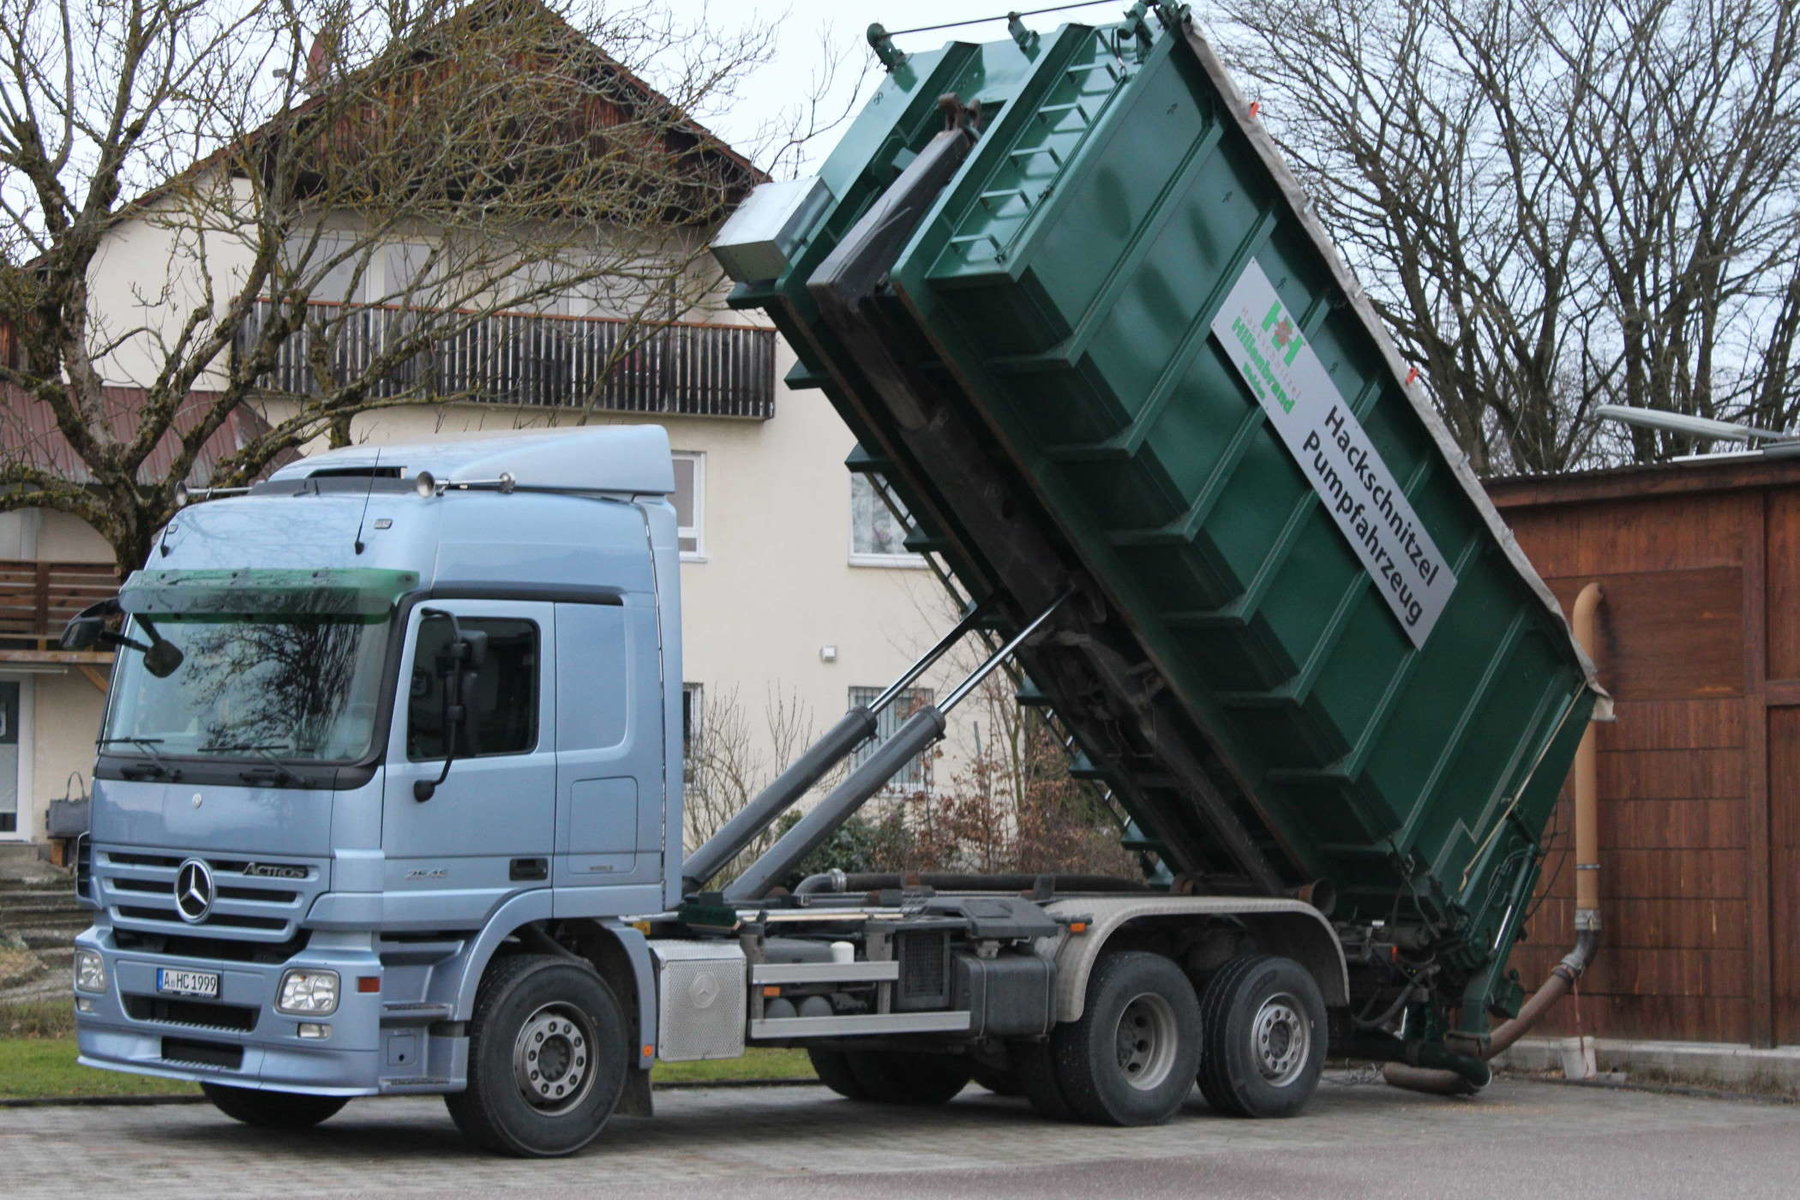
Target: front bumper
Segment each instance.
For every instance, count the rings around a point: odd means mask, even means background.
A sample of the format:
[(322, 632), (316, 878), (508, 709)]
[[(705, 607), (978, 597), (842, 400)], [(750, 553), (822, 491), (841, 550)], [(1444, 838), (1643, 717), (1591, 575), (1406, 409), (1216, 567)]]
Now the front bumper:
[[(306, 948), (283, 963), (258, 963), (120, 949), (110, 927), (91, 927), (76, 939), (76, 947), (99, 951), (106, 966), (107, 986), (103, 993), (79, 992), (76, 1019), (80, 1063), (93, 1067), (240, 1087), (339, 1096), (455, 1090), (466, 1077), (466, 1037), (432, 1037), (420, 1005), (386, 1005), (381, 991), (359, 992), (357, 980), (384, 974), (368, 935), (317, 934)], [(281, 975), (293, 966), (337, 970), (341, 979), (339, 1007), (329, 1016), (289, 1016), (274, 1008)], [(157, 968), (216, 972), (221, 977), (218, 999), (202, 1001), (157, 994)], [(301, 1038), (302, 1021), (328, 1027), (328, 1038)]]

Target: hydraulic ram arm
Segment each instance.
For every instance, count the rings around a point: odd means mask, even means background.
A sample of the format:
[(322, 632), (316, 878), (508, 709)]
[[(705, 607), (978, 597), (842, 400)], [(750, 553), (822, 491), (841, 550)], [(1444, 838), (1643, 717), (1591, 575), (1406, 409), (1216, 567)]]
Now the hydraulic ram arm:
[(811, 851), (821, 844), (910, 762), (914, 756), (942, 737), (948, 713), (1047, 621), (1069, 595), (1065, 592), (965, 679), (941, 703), (920, 709), (861, 765), (724, 890), (725, 899), (736, 903), (758, 899), (776, 882), (787, 877)]
[(854, 706), (826, 733), (702, 845), (683, 864), (684, 891), (697, 892), (796, 801), (865, 740), (876, 733), (878, 715), (979, 623), (984, 615), (984, 606), (977, 605), (941, 640), (868, 705)]

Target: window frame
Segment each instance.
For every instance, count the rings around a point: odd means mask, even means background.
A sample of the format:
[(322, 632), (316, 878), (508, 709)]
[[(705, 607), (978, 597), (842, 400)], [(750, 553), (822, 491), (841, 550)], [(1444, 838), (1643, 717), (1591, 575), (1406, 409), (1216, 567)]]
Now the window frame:
[(693, 463), (693, 493), (692, 510), (693, 522), (691, 526), (681, 525), (677, 510), (677, 536), (678, 548), (683, 539), (690, 537), (694, 540), (694, 549), (679, 549), (680, 562), (707, 562), (705, 535), (705, 501), (706, 451), (677, 450), (672, 452), (672, 460)]
[(682, 706), (681, 753), (684, 782), (692, 780), (693, 749), (699, 744), (703, 721), (705, 687), (701, 682), (685, 681), (681, 684)]
[(873, 484), (863, 472), (849, 472), (847, 538), (848, 564), (853, 567), (921, 569), (929, 565), (924, 555), (913, 552), (885, 553), (862, 551), (857, 548), (857, 500), (856, 493), (859, 481), (871, 490), (872, 498), (882, 511), (893, 517), (891, 511), (887, 510)]
[(413, 623), (412, 644), (407, 654), (412, 670), (400, 683), (406, 700), (404, 721), (399, 723), (399, 747), (405, 764), (443, 763), (448, 757), (459, 763), (536, 754), (544, 743), (544, 623), (536, 617), (508, 614), (473, 614), (457, 612), (458, 623), (468, 625), (476, 622), (517, 621), (530, 625), (534, 641), (534, 665), (532, 669), (532, 714), (530, 744), (522, 748), (499, 751), (483, 751), (473, 754), (452, 753), (452, 739), (445, 733), (445, 755), (414, 758), (410, 748), (412, 736), (412, 709), (411, 678), (420, 668), (419, 652), (420, 636), (429, 618), (422, 616)]

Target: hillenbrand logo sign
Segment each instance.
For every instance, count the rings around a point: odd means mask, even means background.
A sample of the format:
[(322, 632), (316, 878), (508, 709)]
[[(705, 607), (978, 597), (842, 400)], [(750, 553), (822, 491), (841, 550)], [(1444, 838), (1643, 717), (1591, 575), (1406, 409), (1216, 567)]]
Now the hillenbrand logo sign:
[(1395, 479), (1258, 263), (1250, 262), (1212, 324), (1212, 330), (1336, 522), (1415, 646), (1423, 646), (1457, 582)]

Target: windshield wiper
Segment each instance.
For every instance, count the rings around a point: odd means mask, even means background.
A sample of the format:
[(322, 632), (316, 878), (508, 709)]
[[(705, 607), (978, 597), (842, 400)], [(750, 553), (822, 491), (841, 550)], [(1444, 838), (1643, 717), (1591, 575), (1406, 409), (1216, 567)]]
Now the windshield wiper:
[(121, 774), (133, 779), (142, 777), (180, 779), (180, 772), (167, 764), (155, 747), (167, 739), (120, 735), (96, 738), (96, 746), (122, 742), (142, 747), (150, 756), (153, 761), (149, 763), (129, 765), (121, 768)]
[(293, 748), (286, 743), (268, 744), (249, 744), (212, 744), (198, 747), (197, 753), (230, 753), (253, 752), (259, 754), (273, 766), (277, 773), (277, 779), (286, 782), (301, 782), (301, 776), (287, 763), (272, 753), (273, 749), (287, 750)]

